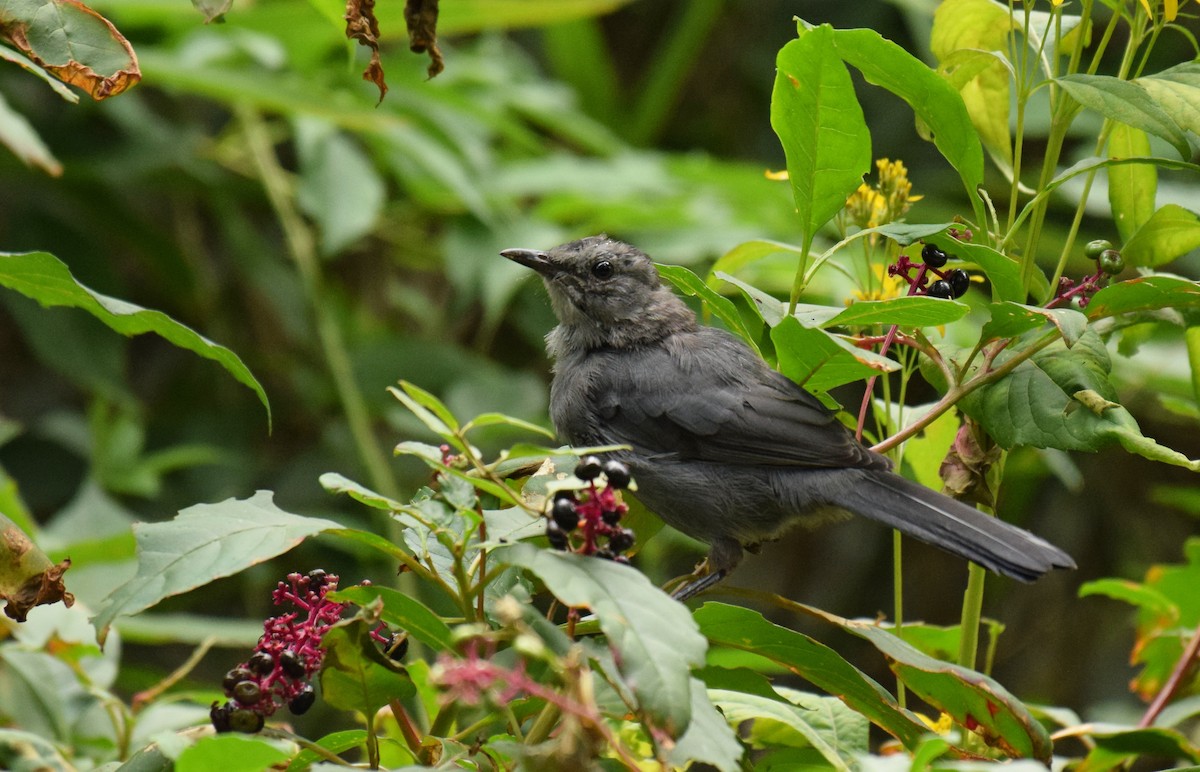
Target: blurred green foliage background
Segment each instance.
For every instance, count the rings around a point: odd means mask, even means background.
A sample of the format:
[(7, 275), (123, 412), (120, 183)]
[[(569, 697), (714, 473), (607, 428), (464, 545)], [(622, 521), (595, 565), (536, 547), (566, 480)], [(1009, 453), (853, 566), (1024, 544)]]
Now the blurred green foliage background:
[[(132, 573), (132, 540), (119, 537), (131, 519), (162, 520), (189, 505), (270, 489), (287, 510), (348, 520), (361, 516), (322, 491), (317, 475), (334, 470), (387, 492), (408, 493), (425, 482), (425, 467), (391, 460), (395, 442), (430, 437), (384, 390), (402, 377), (436, 393), (461, 417), (494, 410), (546, 424), (548, 366), (540, 341), (554, 321), (541, 287), (496, 253), (509, 246), (543, 247), (602, 231), (637, 244), (658, 260), (703, 269), (725, 251), (750, 238), (796, 239), (789, 189), (763, 175), (785, 163), (768, 121), (775, 53), (796, 32), (792, 18), (874, 29), (924, 56), (933, 0), (846, 3), (773, 0), (444, 0), (440, 29), (447, 70), (427, 81), (425, 58), (408, 52), (398, 3), (379, 8), (389, 92), (383, 102), (360, 74), (367, 55), (344, 37), (337, 0), (236, 2), (222, 24), (210, 24), (181, 0), (106, 0), (93, 4), (131, 39), (145, 72), (141, 85), (114, 99), (70, 105), (17, 67), (0, 67), (0, 94), (32, 123), (65, 169), (57, 179), (0, 153), (0, 249), (51, 251), (97, 291), (162, 311), (238, 353), (267, 389), (275, 418), (272, 432), (256, 399), (213, 364), (150, 337), (125, 340), (78, 311), (45, 311), (13, 292), (0, 295), (0, 463), (45, 531), (47, 550), (75, 559), (67, 584), (86, 603), (95, 603)], [(1013, 455), (1001, 511), (1072, 552), (1081, 568), (1028, 587), (993, 581), (985, 612), (1020, 631), (1001, 642), (996, 677), (1019, 695), (1079, 706), (1126, 703), (1131, 611), (1106, 599), (1072, 600), (1080, 582), (1105, 575), (1139, 578), (1152, 562), (1176, 562), (1197, 513), (1173, 506), (1168, 486), (1192, 486), (1190, 473), (1115, 452), (1082, 458), (1025, 450)], [(890, 607), (890, 533), (870, 524), (846, 523), (811, 534), (795, 533), (743, 564), (733, 583), (776, 591), (846, 616), (871, 616)], [(963, 205), (954, 173), (916, 133), (908, 110), (880, 89), (861, 90), (878, 157), (903, 158), (921, 201), (909, 220), (944, 221)], [(164, 604), (163, 610), (261, 620), (273, 581), (286, 572), (320, 566), (352, 579), (387, 581), (393, 568), (322, 550), (319, 540), (279, 561)], [(1179, 344), (1148, 338), (1137, 360), (1121, 360), (1124, 399), (1149, 434), (1195, 457), (1200, 453), (1194, 422), (1138, 396), (1144, 386), (1190, 401), (1186, 358)], [(965, 566), (916, 545), (910, 550), (909, 615), (935, 622), (955, 622)], [(701, 551), (665, 531), (644, 547), (639, 564), (655, 581), (689, 570)], [(185, 649), (129, 633), (138, 663), (124, 675), (131, 690), (175, 666)], [(757, 286), (786, 289), (791, 267), (758, 269)], [(1190, 57), (1182, 37), (1155, 50), (1168, 62)], [(1088, 219), (1087, 238), (1114, 237), (1111, 221)], [(491, 450), (525, 436), (497, 431)], [(1054, 228), (1047, 228), (1046, 255), (1057, 254)], [(1078, 657), (1079, 639), (1089, 639), (1090, 660)], [(1174, 269), (1196, 276), (1194, 259)], [(212, 673), (229, 666), (215, 653)]]

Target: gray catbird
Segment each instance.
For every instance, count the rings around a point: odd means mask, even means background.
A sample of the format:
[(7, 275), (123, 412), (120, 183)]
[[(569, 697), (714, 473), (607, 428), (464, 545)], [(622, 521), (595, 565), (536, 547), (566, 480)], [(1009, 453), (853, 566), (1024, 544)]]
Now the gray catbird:
[(548, 351), (555, 361), (550, 413), (561, 439), (576, 446), (627, 445), (632, 449), (612, 454), (629, 466), (637, 485), (636, 497), (672, 526), (709, 544), (708, 575), (677, 593), (684, 598), (719, 581), (738, 564), (744, 551), (776, 537), (793, 524), (844, 510), (885, 523), (911, 536), (1010, 577), (1029, 582), (1053, 568), (1074, 568), (1072, 557), (1040, 538), (891, 472), (889, 460), (865, 447), (811, 394), (771, 368), (739, 339), (722, 330), (698, 325), (694, 314), (662, 281), (648, 256), (631, 245), (597, 235), (548, 250), (506, 249), (500, 254), (541, 274), (560, 324), (547, 336)]

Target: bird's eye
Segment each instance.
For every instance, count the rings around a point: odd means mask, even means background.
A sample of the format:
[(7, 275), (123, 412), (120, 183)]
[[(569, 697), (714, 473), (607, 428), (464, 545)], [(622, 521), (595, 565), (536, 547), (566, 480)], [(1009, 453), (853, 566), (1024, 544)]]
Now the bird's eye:
[(609, 279), (614, 273), (614, 268), (611, 262), (607, 260), (602, 260), (595, 263), (592, 268), (592, 272), (594, 276), (600, 279)]

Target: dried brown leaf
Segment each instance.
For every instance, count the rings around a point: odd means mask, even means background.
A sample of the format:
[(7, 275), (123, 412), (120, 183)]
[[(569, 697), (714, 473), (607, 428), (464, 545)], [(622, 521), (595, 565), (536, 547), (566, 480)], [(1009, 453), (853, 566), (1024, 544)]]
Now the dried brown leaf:
[(372, 82), (378, 87), (380, 94), (379, 101), (382, 101), (388, 90), (381, 61), (379, 45), (380, 30), (374, 10), (375, 0), (347, 0), (345, 19), (346, 23), (346, 36), (357, 41), (362, 45), (371, 49), (371, 59), (363, 74), (363, 79)]
[(438, 0), (407, 0), (404, 13), (410, 40), (410, 50), (416, 53), (429, 53), (430, 61), (427, 72), (429, 78), (436, 77), (444, 68), (444, 60), (437, 43)]

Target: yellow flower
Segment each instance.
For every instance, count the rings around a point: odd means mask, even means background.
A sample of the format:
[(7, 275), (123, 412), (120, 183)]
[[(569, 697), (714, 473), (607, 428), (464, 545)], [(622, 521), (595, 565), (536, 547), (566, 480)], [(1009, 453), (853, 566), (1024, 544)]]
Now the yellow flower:
[(850, 305), (854, 302), (859, 301), (885, 300), (899, 297), (907, 291), (907, 283), (895, 276), (889, 276), (885, 266), (872, 262), (870, 269), (873, 276), (873, 281), (868, 282), (868, 289), (852, 290), (852, 297), (846, 300), (846, 305)]
[(847, 200), (845, 207), (846, 214), (851, 221), (860, 228), (872, 228), (884, 223), (888, 210), (887, 199), (875, 188), (863, 183), (858, 188)]
[(907, 170), (902, 161), (883, 158), (876, 161), (878, 180), (873, 186), (863, 182), (847, 200), (844, 211), (847, 219), (860, 228), (872, 228), (892, 222), (902, 217), (909, 209), (913, 202), (920, 200), (921, 196), (912, 196), (912, 186), (907, 176)]

